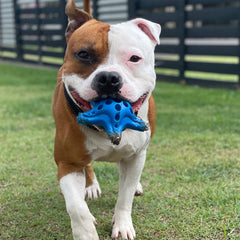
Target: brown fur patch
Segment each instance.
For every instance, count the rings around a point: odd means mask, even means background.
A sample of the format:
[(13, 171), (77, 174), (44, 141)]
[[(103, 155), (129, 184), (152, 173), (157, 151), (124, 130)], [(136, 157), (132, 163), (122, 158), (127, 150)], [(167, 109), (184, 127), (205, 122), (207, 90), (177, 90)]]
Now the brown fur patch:
[(151, 137), (153, 136), (155, 129), (156, 117), (155, 102), (153, 97), (151, 94), (149, 101), (148, 119), (149, 121), (151, 132)]
[[(110, 29), (110, 25), (108, 24), (102, 23), (93, 19), (87, 22), (73, 33), (68, 42), (68, 45), (66, 51), (64, 62), (63, 70), (64, 74), (69, 73), (69, 74), (74, 73), (85, 79), (94, 71), (95, 71), (99, 64), (103, 63), (107, 57), (109, 52), (108, 45), (108, 33)], [(89, 50), (96, 57), (96, 61), (91, 64), (82, 62), (77, 59), (75, 55), (81, 49)]]
[(52, 108), (56, 126), (55, 146), (54, 153), (55, 160), (58, 166), (58, 178), (59, 180), (64, 176), (72, 172), (83, 172), (84, 167), (91, 162), (91, 159), (86, 148), (84, 143), (85, 135), (80, 129), (75, 116), (73, 114), (68, 106), (67, 102), (65, 98), (64, 93), (63, 83), (61, 77), (62, 73), (62, 69), (60, 69), (58, 76), (57, 86), (56, 87), (52, 105)]
[(86, 187), (87, 187), (93, 184), (93, 181), (95, 176), (93, 168), (91, 164), (88, 164), (85, 168), (86, 185)]

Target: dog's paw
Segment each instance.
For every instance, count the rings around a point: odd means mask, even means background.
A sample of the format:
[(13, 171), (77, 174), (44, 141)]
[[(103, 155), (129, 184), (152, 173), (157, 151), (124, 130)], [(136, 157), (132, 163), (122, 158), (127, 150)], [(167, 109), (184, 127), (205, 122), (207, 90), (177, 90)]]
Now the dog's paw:
[(143, 190), (142, 186), (140, 182), (139, 181), (136, 189), (135, 196), (141, 196), (143, 194)]
[(84, 216), (76, 215), (76, 219), (72, 219), (71, 223), (72, 227), (73, 237), (74, 240), (99, 240), (99, 238), (95, 227), (96, 221), (96, 220), (93, 215), (89, 212), (89, 213), (86, 212)]
[(73, 239), (76, 240), (99, 240), (99, 238), (96, 230), (94, 229), (88, 229), (86, 230), (85, 228), (81, 227), (80, 226), (77, 232), (73, 232)]
[(112, 222), (112, 239), (116, 239), (133, 240), (136, 236), (135, 231), (132, 223), (131, 214), (121, 211), (114, 215)]
[(92, 184), (93, 185), (88, 186), (85, 190), (85, 197), (91, 199), (91, 200), (96, 199), (101, 196), (101, 190), (98, 182), (96, 178), (95, 178)]

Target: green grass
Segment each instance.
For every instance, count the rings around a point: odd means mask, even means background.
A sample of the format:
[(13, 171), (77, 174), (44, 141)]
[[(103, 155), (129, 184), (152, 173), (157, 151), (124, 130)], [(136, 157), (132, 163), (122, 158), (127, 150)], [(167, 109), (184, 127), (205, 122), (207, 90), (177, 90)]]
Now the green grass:
[[(168, 240), (193, 239), (240, 239), (240, 92), (226, 90), (208, 89), (162, 83), (157, 83), (154, 94), (157, 106), (157, 128), (153, 139), (149, 148), (147, 161), (142, 177), (142, 182), (144, 189), (144, 196), (134, 198), (133, 213), (133, 220), (138, 240), (164, 239)], [(51, 101), (56, 80), (57, 70), (44, 70), (0, 64), (0, 133), (0, 239), (6, 240), (10, 239), (41, 240), (50, 239), (54, 240), (71, 239), (70, 221), (65, 209), (65, 203), (58, 186), (56, 174), (57, 170), (53, 158), (53, 145), (55, 129), (51, 111)], [(98, 222), (97, 229), (101, 239), (110, 239), (111, 227), (111, 220), (117, 195), (118, 175), (116, 165), (108, 163), (94, 163), (94, 167), (100, 183), (103, 193), (101, 198), (95, 201), (88, 201), (89, 207)]]

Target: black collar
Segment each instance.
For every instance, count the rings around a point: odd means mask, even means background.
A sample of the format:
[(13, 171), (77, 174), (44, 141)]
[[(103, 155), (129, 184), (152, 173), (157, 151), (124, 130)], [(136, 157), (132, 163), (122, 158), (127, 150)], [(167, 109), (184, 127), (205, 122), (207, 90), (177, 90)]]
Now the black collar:
[(69, 107), (75, 116), (78, 116), (78, 114), (83, 112), (82, 110), (71, 96), (71, 93), (70, 95), (69, 91), (65, 85), (64, 83), (64, 94)]

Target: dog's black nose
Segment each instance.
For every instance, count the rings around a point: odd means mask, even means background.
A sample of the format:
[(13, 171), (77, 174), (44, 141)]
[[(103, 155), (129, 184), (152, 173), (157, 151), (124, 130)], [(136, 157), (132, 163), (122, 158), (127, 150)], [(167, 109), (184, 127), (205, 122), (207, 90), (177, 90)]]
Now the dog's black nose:
[(92, 84), (92, 88), (97, 91), (97, 92), (100, 96), (103, 95), (111, 95), (117, 93), (121, 89), (122, 85), (122, 79), (120, 75), (116, 72), (110, 72), (105, 71), (98, 73), (94, 78)]

